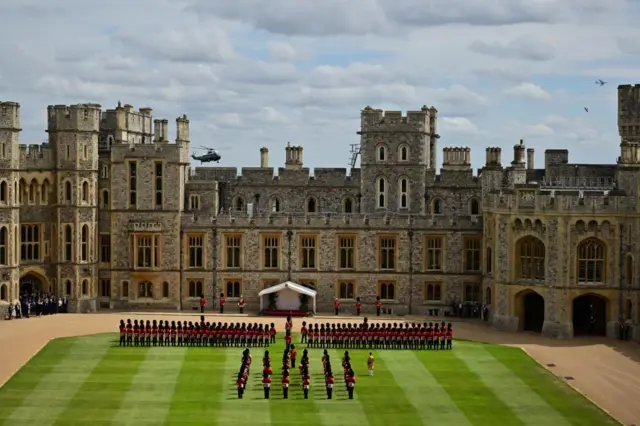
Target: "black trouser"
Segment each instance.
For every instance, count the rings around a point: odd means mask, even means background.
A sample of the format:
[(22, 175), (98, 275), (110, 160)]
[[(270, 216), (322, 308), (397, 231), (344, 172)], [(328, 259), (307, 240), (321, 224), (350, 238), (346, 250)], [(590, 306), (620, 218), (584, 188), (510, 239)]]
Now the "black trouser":
[(361, 313), (360, 309), (356, 309), (356, 315), (359, 316), (360, 316), (360, 311)]
[(269, 399), (270, 393), (270, 387), (265, 386), (264, 389), (264, 397), (265, 399)]
[(327, 387), (327, 399), (332, 399), (332, 397), (333, 389), (329, 387)]
[(353, 399), (354, 389), (353, 387), (349, 387), (347, 388), (348, 394), (348, 399)]
[(283, 387), (283, 399), (288, 399), (289, 389), (288, 387)]
[(132, 336), (129, 335), (127, 338), (127, 345), (130, 346), (132, 345)]
[(292, 358), (290, 359), (291, 361), (291, 368), (294, 369), (296, 368), (296, 358)]
[(308, 397), (309, 389), (307, 388), (305, 388), (303, 389), (304, 399), (308, 399)]
[(302, 334), (301, 339), (301, 344), (304, 343), (305, 343), (308, 341), (308, 337), (307, 334)]
[(244, 389), (242, 388), (238, 388), (238, 399), (242, 399), (243, 397)]
[(205, 307), (203, 306), (200, 307), (200, 312), (203, 313), (204, 313), (204, 311)]
[(221, 305), (220, 308), (219, 312), (222, 314), (223, 312), (224, 314), (224, 306)]
[(270, 343), (271, 343), (275, 344), (276, 342), (276, 337), (275, 335), (271, 335), (270, 338)]
[(447, 342), (447, 349), (452, 349), (452, 339), (448, 339)]
[(239, 309), (240, 314), (243, 314), (244, 310), (243, 306), (242, 308), (241, 306)]
[(125, 336), (120, 336), (119, 346), (120, 344), (120, 346), (124, 346), (125, 344)]
[(381, 315), (381, 308), (376, 308), (376, 315), (379, 316)]
[(335, 314), (336, 316), (339, 315), (339, 308), (335, 308)]
[(445, 339), (441, 339), (440, 344), (440, 348), (441, 350), (445, 350), (446, 343)]

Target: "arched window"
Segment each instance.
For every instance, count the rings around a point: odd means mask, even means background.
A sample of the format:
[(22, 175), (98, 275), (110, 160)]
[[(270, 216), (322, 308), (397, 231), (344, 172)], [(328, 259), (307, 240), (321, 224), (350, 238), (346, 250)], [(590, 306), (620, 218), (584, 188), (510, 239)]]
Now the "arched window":
[(408, 161), (409, 157), (409, 150), (407, 145), (401, 145), (398, 149), (398, 159), (399, 161), (404, 162)]
[(41, 200), (41, 204), (45, 205), (48, 204), (49, 192), (50, 185), (47, 179), (42, 183), (41, 188), (40, 198)]
[(66, 225), (65, 229), (64, 244), (64, 260), (67, 261), (71, 261), (72, 259), (72, 237), (73, 237), (72, 233), (72, 229), (71, 225)]
[(437, 198), (436, 198), (432, 200), (431, 205), (431, 213), (435, 215), (439, 215), (443, 214), (443, 203), (441, 199)]
[(189, 205), (190, 210), (199, 210), (200, 208), (200, 199), (198, 195), (196, 194), (191, 194), (189, 200), (190, 204)]
[(71, 202), (72, 200), (72, 186), (71, 182), (67, 181), (65, 184), (65, 198), (64, 198), (66, 202)]
[(8, 299), (8, 295), (7, 286), (3, 284), (3, 285), (0, 286), (0, 300), (5, 301), (9, 300)]
[(24, 196), (27, 192), (27, 187), (26, 183), (22, 178), (20, 181), (18, 196), (18, 202), (19, 204), (23, 204), (24, 200)]
[(85, 204), (86, 203), (89, 201), (89, 186), (88, 182), (84, 181), (82, 184), (82, 200)]
[(0, 181), (0, 203), (7, 203), (8, 199), (8, 186), (6, 182), (2, 181), (1, 183)]
[(349, 197), (346, 197), (343, 201), (343, 213), (348, 214), (350, 214), (354, 212), (353, 205), (353, 199)]
[(383, 300), (395, 300), (395, 283), (387, 282), (382, 282), (379, 286), (379, 297)]
[(35, 180), (36, 179), (32, 180), (29, 186), (29, 193), (28, 200), (29, 204), (34, 204), (36, 200), (36, 188), (38, 185)]
[(81, 234), (81, 260), (83, 261), (87, 261), (88, 259), (89, 233), (89, 229), (87, 225), (83, 225), (82, 227)]
[(387, 183), (385, 177), (381, 177), (377, 179), (376, 188), (376, 208), (387, 208)]
[(233, 204), (234, 211), (239, 212), (243, 212), (245, 209), (245, 203), (243, 197), (239, 196), (237, 196), (234, 201), (234, 206)]
[(309, 213), (316, 213), (317, 211), (317, 202), (315, 198), (313, 197), (309, 197), (306, 202), (306, 212)]
[(102, 195), (102, 207), (105, 208), (109, 208), (109, 191), (107, 190), (103, 190)]
[(403, 176), (399, 181), (398, 187), (399, 201), (399, 208), (404, 209), (409, 209), (409, 180)]
[(198, 297), (200, 297), (203, 293), (203, 289), (202, 282), (200, 281), (193, 280), (189, 282), (188, 291), (188, 296), (193, 298)]
[(377, 160), (381, 162), (386, 161), (387, 157), (387, 153), (386, 146), (384, 145), (378, 145), (376, 148), (376, 152)]
[(88, 290), (88, 282), (85, 278), (85, 280), (83, 280), (81, 285), (82, 295), (89, 295)]
[(276, 212), (281, 212), (282, 208), (282, 204), (280, 198), (276, 196), (275, 196), (271, 198), (270, 202), (270, 206), (271, 212), (278, 213)]
[(479, 215), (480, 212), (480, 208), (479, 203), (476, 199), (472, 199), (471, 198), (469, 207), (470, 213), (470, 215), (476, 216)]
[(65, 285), (65, 294), (68, 296), (72, 294), (72, 284), (70, 280), (66, 280)]
[(625, 280), (626, 286), (630, 288), (632, 286), (634, 275), (633, 269), (634, 269), (633, 259), (632, 255), (628, 254), (626, 257), (625, 272)]
[(486, 248), (486, 256), (485, 254), (486, 267), (485, 269), (487, 274), (491, 274), (492, 272), (492, 252), (491, 248)]
[(7, 228), (3, 226), (4, 227), (0, 227), (0, 265), (8, 265), (8, 233)]
[(139, 284), (139, 292), (138, 296), (141, 298), (152, 298), (153, 296), (153, 285), (152, 283), (148, 281), (144, 281)]
[(580, 243), (577, 250), (578, 260), (578, 269), (577, 274), (579, 283), (588, 284), (605, 283), (605, 274), (606, 254), (605, 245), (600, 241), (594, 238), (588, 238)]
[(534, 237), (528, 236), (519, 240), (517, 244), (517, 251), (519, 255), (518, 259), (519, 263), (518, 274), (517, 278), (523, 280), (543, 281), (545, 278), (545, 247), (543, 242), (539, 239)]

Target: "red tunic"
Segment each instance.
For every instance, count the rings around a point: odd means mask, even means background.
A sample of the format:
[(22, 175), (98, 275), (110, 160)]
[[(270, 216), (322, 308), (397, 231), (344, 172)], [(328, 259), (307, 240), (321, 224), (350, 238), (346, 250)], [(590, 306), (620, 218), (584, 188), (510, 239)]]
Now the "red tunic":
[(120, 326), (119, 328), (120, 336), (123, 337), (126, 335), (126, 327), (124, 326)]
[(381, 308), (381, 302), (382, 301), (378, 300), (376, 302), (376, 307), (377, 309)]
[(327, 377), (326, 382), (326, 384), (328, 388), (332, 388), (334, 384), (334, 380), (333, 377)]
[(283, 377), (282, 380), (282, 386), (285, 388), (289, 387), (290, 382), (289, 377)]
[(310, 381), (308, 378), (305, 378), (302, 383), (303, 387), (303, 389), (309, 389)]
[(270, 388), (271, 384), (271, 379), (268, 377), (264, 377), (262, 381), (264, 387), (266, 388)]
[(346, 378), (347, 386), (350, 388), (354, 388), (356, 382), (355, 377), (350, 376)]
[(245, 381), (244, 378), (241, 377), (237, 379), (237, 388), (239, 389), (243, 389), (245, 385)]

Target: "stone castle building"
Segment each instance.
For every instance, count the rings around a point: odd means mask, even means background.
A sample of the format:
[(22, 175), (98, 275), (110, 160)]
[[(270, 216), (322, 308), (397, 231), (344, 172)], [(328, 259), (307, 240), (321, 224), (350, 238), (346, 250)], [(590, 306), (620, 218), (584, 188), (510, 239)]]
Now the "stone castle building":
[(638, 284), (640, 217), (640, 86), (618, 87), (621, 144), (617, 164), (596, 165), (570, 164), (568, 150), (546, 150), (543, 168), (534, 166), (534, 151), (521, 141), (514, 146), (512, 160), (503, 163), (501, 148), (486, 148), (486, 165), (474, 173), (470, 165), (470, 148), (444, 148), (439, 174), (437, 112), (433, 107), (405, 113), (365, 108), (361, 114), (359, 146), (361, 168), (304, 168), (302, 147), (286, 145), (286, 164), (276, 171), (269, 165), (267, 149), (260, 149), (260, 167), (206, 167), (190, 168), (189, 120), (184, 116), (176, 119), (175, 141), (169, 142), (168, 120), (153, 120), (151, 108), (136, 110), (128, 104), (104, 111), (96, 104), (48, 107), (48, 144), (19, 145), (20, 120), (18, 103), (0, 102), (0, 308), (15, 300), (21, 291), (42, 290), (69, 297), (71, 309), (82, 312), (114, 308), (192, 308), (203, 293), (210, 301), (222, 292), (230, 303), (243, 294), (250, 308), (258, 310), (258, 293), (265, 287), (288, 280), (316, 287), (318, 311), (329, 310), (335, 296), (350, 306), (359, 296), (367, 312), (372, 310), (377, 296), (397, 314), (423, 314), (432, 309), (446, 310), (455, 301), (487, 303), (495, 326), (510, 330), (535, 330), (549, 336), (566, 337), (581, 333), (615, 335), (621, 320), (639, 332), (640, 294)]

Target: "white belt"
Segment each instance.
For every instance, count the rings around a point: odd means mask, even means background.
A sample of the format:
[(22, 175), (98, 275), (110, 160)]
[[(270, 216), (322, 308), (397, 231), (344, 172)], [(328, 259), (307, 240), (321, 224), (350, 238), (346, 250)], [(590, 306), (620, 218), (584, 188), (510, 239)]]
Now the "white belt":
[(270, 383), (265, 383), (264, 386), (266, 388), (270, 388)]
[(285, 383), (283, 385), (284, 388), (288, 388), (289, 384)]
[(348, 387), (354, 387), (354, 384), (350, 382), (349, 384), (348, 382)]
[(331, 389), (332, 387), (333, 389), (333, 384), (327, 384), (327, 388)]
[(304, 385), (303, 388), (305, 389), (309, 389), (309, 385)]

